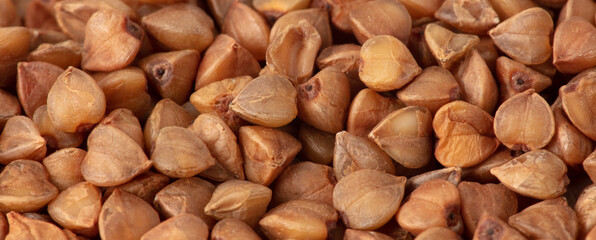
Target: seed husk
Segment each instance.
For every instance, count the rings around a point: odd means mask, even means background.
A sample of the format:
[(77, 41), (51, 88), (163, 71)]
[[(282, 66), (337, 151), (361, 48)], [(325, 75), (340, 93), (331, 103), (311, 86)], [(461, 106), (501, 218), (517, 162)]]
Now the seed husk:
[(252, 8), (240, 2), (235, 2), (230, 7), (223, 23), (222, 28), (222, 33), (226, 34), (235, 39), (238, 43), (244, 47), (258, 60), (264, 60), (269, 43), (270, 35), (270, 28), (265, 18)]
[(438, 10), (434, 13), (435, 18), (447, 23), (464, 32), (469, 33), (483, 35), (490, 29), (498, 24), (500, 21), (498, 14), (493, 8), (491, 4), (488, 0), (446, 0)]
[(7, 121), (0, 137), (0, 163), (4, 164), (8, 164), (13, 161), (20, 159), (40, 160), (44, 158), (47, 152), (46, 141), (40, 134), (32, 120), (24, 116), (17, 115), (12, 117)]
[(574, 210), (567, 205), (567, 201), (563, 198), (556, 198), (543, 201), (528, 207), (520, 212), (510, 217), (508, 221), (510, 225), (518, 230), (522, 233), (530, 238), (572, 239), (576, 239), (578, 234), (578, 223), (577, 216)]
[(199, 66), (194, 89), (198, 90), (214, 82), (221, 81), (225, 79), (243, 76), (249, 76), (253, 78), (259, 76), (260, 67), (259, 63), (249, 51), (228, 35), (224, 34), (221, 34), (216, 37), (214, 41), (205, 52)]
[(104, 203), (101, 209), (98, 222), (100, 238), (108, 240), (117, 240), (140, 239), (143, 234), (159, 224), (159, 215), (150, 205), (141, 199), (131, 194), (116, 189), (113, 193)]
[(242, 148), (245, 163), (244, 167), (247, 180), (267, 186), (271, 184), (294, 159), (302, 147), (301, 143), (291, 135), (281, 130), (257, 126), (245, 126), (240, 128), (239, 134), (239, 142)]
[(207, 48), (213, 41), (215, 37), (215, 27), (212, 19), (199, 7), (188, 4), (173, 4), (162, 8), (142, 18), (142, 25), (153, 38), (170, 50), (175, 50), (194, 49), (201, 52)]
[(596, 140), (596, 122), (592, 121), (592, 117), (596, 111), (596, 100), (593, 96), (596, 89), (596, 69), (591, 68), (577, 75), (568, 83), (559, 89), (559, 96), (561, 97), (563, 108), (570, 120), (580, 131), (593, 140)]
[(513, 59), (524, 64), (534, 65), (546, 62), (550, 58), (552, 50), (550, 42), (550, 37), (553, 31), (553, 20), (546, 10), (541, 8), (535, 7), (523, 11), (502, 22), (494, 28), (489, 31), (489, 35), (494, 41), (496, 46), (507, 55)]
[(228, 108), (245, 120), (255, 124), (267, 127), (279, 127), (288, 124), (297, 116), (298, 112), (296, 102), (297, 92), (288, 79), (280, 76), (272, 75), (265, 75), (257, 78), (247, 83), (230, 104)]
[(335, 68), (325, 68), (307, 81), (296, 86), (297, 92), (297, 97), (298, 117), (304, 122), (325, 132), (334, 133), (338, 132), (345, 128), (345, 124), (348, 113), (348, 109), (350, 102), (350, 92), (349, 81), (345, 73), (341, 72)]
[(391, 174), (395, 174), (395, 168), (391, 159), (387, 154), (372, 141), (365, 137), (361, 137), (353, 135), (345, 131), (343, 131), (336, 134), (335, 145), (333, 153), (333, 166), (335, 172), (335, 176), (338, 181), (347, 176), (361, 169), (373, 169), (385, 172)]
[(501, 104), (495, 114), (494, 123), (494, 133), (501, 142), (510, 149), (517, 151), (522, 151), (526, 152), (540, 149), (547, 145), (555, 134), (555, 121), (554, 116), (547, 102), (531, 88), (521, 93), (518, 93)]
[(89, 71), (112, 71), (124, 68), (132, 62), (139, 51), (144, 37), (144, 31), (140, 26), (131, 20), (124, 14), (115, 10), (100, 10), (91, 16), (88, 21), (85, 28), (85, 40), (83, 45), (82, 60), (82, 68)]
[(83, 132), (90, 129), (104, 117), (106, 106), (106, 99), (103, 91), (92, 77), (83, 71), (70, 66), (69, 68), (60, 75), (49, 91), (47, 99), (48, 115), (55, 127), (59, 130), (72, 133), (77, 132)]
[(388, 91), (398, 89), (402, 87), (409, 82), (423, 71), (418, 65), (410, 52), (405, 45), (395, 37), (384, 35), (380, 35), (368, 39), (363, 45), (360, 52), (359, 73), (359, 77), (364, 84), (371, 89), (377, 91)]
[(434, 227), (445, 227), (452, 230), (460, 235), (463, 230), (463, 224), (460, 213), (460, 196), (457, 187), (451, 183), (441, 179), (436, 179), (424, 183), (420, 186), (410, 195), (409, 200), (402, 205), (397, 213), (396, 218), (400, 226), (412, 234), (416, 236), (428, 229)]
[(260, 184), (252, 183), (248, 181), (240, 180), (228, 180), (217, 187), (213, 193), (211, 199), (204, 209), (206, 214), (220, 220), (229, 217), (237, 218), (243, 221), (252, 227), (256, 226), (259, 219), (265, 214), (273, 192), (268, 188)]
[(351, 174), (339, 180), (333, 191), (333, 206), (339, 212), (346, 227), (359, 230), (370, 230), (378, 228), (385, 224), (395, 215), (404, 196), (404, 189), (406, 181), (406, 177), (399, 177), (373, 169), (362, 169)]
[(536, 150), (524, 154), (498, 167), (494, 167), (489, 171), (495, 176), (506, 186), (513, 191), (522, 195), (539, 199), (551, 199), (560, 196), (566, 192), (566, 187), (569, 183), (569, 179), (567, 176), (567, 168), (562, 160), (552, 153), (546, 150)]
[(161, 214), (165, 218), (169, 218), (184, 214), (192, 214), (197, 216), (211, 228), (215, 224), (215, 220), (204, 212), (204, 209), (212, 197), (215, 187), (210, 183), (202, 179), (195, 177), (180, 179), (166, 186), (157, 193), (153, 201), (153, 205)]
[(42, 162), (49, 175), (49, 181), (61, 191), (65, 190), (69, 187), (84, 181), (81, 171), (81, 164), (86, 154), (86, 151), (78, 148), (65, 148), (59, 150), (44, 158)]
[(153, 162), (149, 160), (138, 143), (131, 138), (124, 132), (112, 126), (99, 125), (90, 134), (87, 141), (88, 151), (81, 165), (81, 171), (85, 180), (97, 186), (103, 186), (107, 187), (119, 185), (128, 182), (137, 176), (147, 171), (151, 168)]
[(308, 200), (292, 200), (272, 209), (259, 221), (259, 225), (265, 235), (270, 239), (326, 239), (329, 231), (333, 229), (338, 218), (337, 212), (329, 205), (318, 201)]
[(144, 58), (139, 61), (139, 65), (144, 71), (148, 77), (149, 82), (155, 90), (159, 93), (162, 98), (170, 98), (181, 106), (187, 100), (194, 84), (200, 57), (199, 53), (195, 50), (184, 50), (153, 54)]
[(438, 139), (435, 150), (435, 156), (440, 163), (444, 166), (449, 167), (455, 166), (460, 167), (470, 167), (480, 163), (486, 159), (496, 151), (500, 143), (493, 131), (493, 117), (483, 110), (476, 106), (462, 101), (456, 101), (445, 105), (438, 110), (433, 121), (433, 128)]

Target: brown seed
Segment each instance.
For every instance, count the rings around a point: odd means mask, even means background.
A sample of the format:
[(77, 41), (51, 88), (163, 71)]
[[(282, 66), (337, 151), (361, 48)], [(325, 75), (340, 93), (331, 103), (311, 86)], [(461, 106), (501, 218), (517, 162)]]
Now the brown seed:
[(253, 0), (253, 7), (263, 15), (270, 21), (268, 22), (273, 22), (285, 14), (293, 11), (307, 8), (311, 2), (308, 0)]
[(454, 76), (460, 88), (461, 98), (462, 100), (477, 106), (489, 113), (493, 113), (498, 102), (498, 88), (490, 69), (480, 53), (477, 49), (472, 49), (466, 56), (455, 71)]
[(432, 116), (428, 108), (412, 106), (397, 110), (384, 118), (370, 133), (368, 137), (372, 140), (392, 158), (397, 162), (406, 167), (411, 168), (418, 168), (427, 164), (432, 157), (433, 144), (432, 139)]
[(196, 6), (189, 4), (172, 4), (154, 12), (142, 18), (142, 22), (143, 26), (148, 32), (152, 36), (160, 43), (170, 50), (175, 50), (194, 49), (201, 52), (207, 48), (213, 41), (215, 37), (215, 29), (213, 21), (203, 10)]
[(234, 133), (223, 120), (214, 115), (206, 113), (198, 116), (190, 127), (188, 128), (204, 142), (210, 153), (216, 160), (215, 164), (201, 173), (201, 175), (216, 181), (223, 181), (234, 178), (239, 179), (243, 179), (245, 178), (243, 165), (244, 161), (236, 136)]
[(526, 240), (526, 237), (510, 226), (503, 220), (495, 216), (487, 214), (483, 214), (479, 220), (478, 219), (477, 227), (475, 231), (473, 240), (504, 240), (508, 239), (513, 240)]
[(5, 238), (9, 231), (8, 221), (7, 220), (4, 214), (1, 214), (0, 219), (0, 238)]
[(99, 231), (101, 239), (110, 240), (125, 240), (140, 239), (143, 234), (159, 224), (159, 216), (155, 210), (147, 203), (141, 199), (131, 194), (116, 189), (113, 193), (104, 203), (101, 210), (98, 221)]
[(425, 17), (432, 17), (436, 11), (441, 5), (443, 1), (441, 0), (427, 0), (423, 1), (413, 0), (401, 0), (400, 2), (404, 5), (413, 19), (417, 19)]
[(418, 65), (410, 52), (404, 44), (393, 36), (381, 35), (368, 39), (363, 45), (360, 52), (359, 72), (359, 76), (362, 82), (368, 87), (376, 91), (388, 91), (398, 89), (405, 85), (422, 72), (422, 70)]
[(7, 164), (15, 160), (21, 159), (40, 160), (45, 157), (47, 149), (45, 139), (40, 134), (33, 122), (27, 117), (18, 115), (12, 117), (7, 121), (0, 137), (0, 163)]
[(45, 43), (40, 45), (37, 49), (31, 52), (27, 58), (28, 62), (37, 61), (46, 62), (57, 66), (64, 69), (68, 68), (69, 66), (73, 66), (79, 68), (81, 64), (82, 58), (82, 44), (78, 42), (71, 40), (66, 41), (54, 44)]
[(534, 7), (523, 11), (502, 22), (494, 28), (489, 31), (489, 35), (494, 41), (496, 46), (507, 55), (513, 59), (524, 64), (539, 64), (548, 60), (551, 55), (552, 49), (550, 42), (550, 37), (553, 31), (553, 22), (551, 17), (545, 9)]
[(45, 43), (55, 44), (69, 40), (71, 39), (63, 33), (59, 31), (43, 29), (37, 29), (27, 28), (30, 34), (29, 45), (29, 49), (34, 49)]
[(490, 172), (494, 175), (506, 186), (510, 189), (522, 195), (538, 199), (548, 199), (555, 198), (566, 192), (566, 187), (569, 183), (569, 179), (567, 176), (567, 168), (564, 162), (551, 152), (544, 150), (536, 150), (522, 155), (498, 167), (491, 168)]
[(106, 190), (103, 195), (103, 199), (106, 200), (113, 192), (116, 189), (132, 194), (138, 197), (151, 204), (152, 204), (156, 194), (162, 189), (169, 183), (169, 178), (162, 174), (149, 171), (145, 173), (136, 177), (132, 180), (124, 184), (108, 188)]
[(583, 162), (583, 167), (586, 172), (590, 178), (591, 179), (594, 181), (596, 181), (596, 150), (590, 154)]
[(385, 234), (373, 231), (367, 231), (350, 229), (346, 229), (345, 231), (344, 240), (395, 240), (392, 237)]
[(352, 33), (351, 26), (349, 22), (349, 16), (352, 10), (357, 9), (361, 5), (366, 2), (370, 1), (372, 0), (330, 0), (332, 1), (327, 1), (328, 7), (330, 10), (330, 19), (335, 27), (341, 31), (348, 33)]
[(501, 102), (503, 102), (514, 95), (525, 91), (531, 88), (535, 90), (535, 92), (540, 92), (548, 87), (552, 84), (552, 80), (548, 77), (528, 67), (523, 64), (503, 56), (497, 59), (496, 66), (496, 74), (499, 82), (501, 95)]
[(192, 122), (192, 118), (187, 112), (174, 102), (169, 99), (163, 99), (158, 102), (155, 106), (148, 118), (145, 124), (144, 131), (145, 148), (150, 152), (153, 150), (155, 142), (160, 130), (166, 127), (173, 126), (177, 126), (185, 128), (189, 126)]
[(0, 17), (0, 27), (6, 27), (11, 26), (20, 25), (20, 21), (17, 15), (16, 8), (13, 2), (9, 0), (4, 0), (0, 1)]
[(207, 225), (198, 217), (194, 215), (188, 214), (184, 214), (182, 215), (176, 216), (162, 222), (144, 234), (141, 238), (141, 240), (152, 240), (169, 239), (175, 236), (176, 239), (184, 240), (197, 239), (207, 240), (209, 235), (209, 229)]
[(168, 185), (158, 192), (155, 196), (153, 203), (155, 207), (165, 218), (169, 218), (187, 213), (195, 215), (202, 219), (202, 221), (211, 227), (215, 224), (215, 220), (204, 212), (204, 209), (212, 197), (215, 188), (211, 183), (196, 177), (180, 179)]
[(373, 169), (362, 169), (351, 174), (339, 180), (333, 192), (333, 205), (339, 212), (346, 227), (359, 230), (370, 230), (378, 228), (385, 224), (394, 216), (398, 209), (404, 195), (404, 189), (406, 181), (406, 177), (399, 177)]
[(385, 172), (391, 174), (395, 174), (395, 168), (391, 159), (387, 154), (372, 141), (364, 137), (359, 137), (351, 134), (345, 131), (343, 131), (336, 134), (333, 162), (335, 176), (338, 181), (347, 176), (361, 169), (372, 169)]
[(148, 160), (142, 148), (131, 138), (124, 132), (112, 126), (99, 125), (90, 134), (87, 141), (88, 151), (81, 165), (81, 171), (85, 180), (97, 186), (104, 186), (106, 187), (119, 185), (127, 182), (131, 180), (135, 177), (147, 171), (151, 168), (153, 162)]
[(66, 71), (61, 74), (49, 91), (47, 100), (48, 112), (49, 118), (57, 129), (66, 132), (83, 132), (88, 130), (103, 118), (106, 107), (106, 99), (102, 90), (91, 76), (84, 72), (73, 67), (69, 67)]
[(211, 240), (261, 240), (258, 234), (248, 225), (242, 221), (235, 218), (225, 218), (218, 222), (213, 228), (211, 234)]
[(139, 65), (145, 72), (152, 87), (159, 93), (162, 98), (169, 98), (181, 105), (187, 100), (194, 83), (200, 58), (199, 52), (192, 50), (177, 51), (153, 54), (140, 60)]
[(29, 51), (30, 41), (32, 37), (31, 33), (25, 27), (7, 27), (3, 28), (0, 28), (0, 53), (3, 57), (0, 60), (0, 78), (0, 87), (5, 88), (14, 86), (16, 80), (17, 70), (17, 63), (24, 60)]
[(587, 234), (585, 239), (588, 240), (592, 240), (596, 239), (596, 228), (592, 228), (592, 230), (589, 230), (591, 231)]
[(424, 39), (424, 32), (428, 24), (423, 22), (423, 25), (417, 26), (413, 26), (407, 46), (411, 52), (415, 59), (416, 59), (420, 66), (424, 68), (432, 66), (437, 65), (437, 61), (433, 55), (430, 51), (429, 47), (426, 43)]
[(537, 7), (539, 6), (533, 1), (531, 0), (489, 0), (490, 4), (491, 4), (493, 9), (497, 12), (499, 16), (501, 21), (503, 21), (513, 16), (518, 13), (530, 8)]
[[(340, 45), (333, 45), (322, 49), (316, 60), (316, 64), (319, 69), (323, 69), (329, 67), (334, 67), (341, 71), (346, 72), (351, 72), (358, 69), (358, 64), (360, 51), (361, 47), (355, 44), (342, 44)], [(274, 27), (275, 30), (275, 24)]]
[(205, 1), (207, 2), (210, 12), (218, 25), (222, 26), (228, 11), (231, 5), (236, 2), (240, 2), (249, 6), (251, 6), (253, 0), (209, 0)]
[(593, 117), (596, 112), (596, 98), (593, 97), (596, 90), (596, 69), (593, 68), (585, 71), (577, 75), (568, 83), (559, 89), (559, 95), (562, 100), (562, 104), (565, 111), (570, 120), (580, 131), (593, 140), (596, 140), (596, 122), (592, 121)]
[(519, 93), (510, 98), (501, 105), (495, 113), (494, 126), (494, 132), (498, 139), (507, 147), (515, 151), (522, 151), (526, 152), (540, 149), (548, 144), (554, 135), (555, 129), (555, 123), (554, 116), (547, 102), (531, 88), (521, 93)]
[(596, 5), (593, 1), (581, 0), (568, 0), (564, 7), (560, 10), (557, 25), (559, 25), (566, 20), (574, 16), (583, 18), (589, 22), (593, 25), (595, 20)]
[(479, 43), (479, 37), (475, 35), (455, 33), (446, 28), (432, 22), (431, 24), (427, 25), (424, 31), (424, 39), (430, 51), (437, 61), (440, 66), (446, 69), (449, 69)]
[(30, 160), (17, 160), (7, 164), (0, 175), (0, 210), (5, 211), (13, 211), (22, 212), (35, 211), (43, 207), (58, 195), (58, 189), (48, 181), (49, 175), (41, 163)]
[(144, 147), (144, 143), (143, 132), (140, 124), (138, 119), (133, 115), (132, 111), (124, 108), (119, 108), (109, 113), (100, 123), (100, 125), (108, 126), (112, 126), (122, 131), (136, 142), (137, 142), (142, 149)]
[(126, 108), (131, 110), (137, 118), (145, 118), (150, 108), (151, 98), (147, 90), (147, 80), (142, 70), (135, 67), (128, 67), (123, 69), (114, 71), (109, 73), (96, 73), (93, 76), (99, 86), (104, 92), (106, 99), (106, 111), (111, 112), (118, 108)]
[(408, 179), (407, 180), (405, 188), (406, 190), (406, 194), (408, 194), (426, 182), (436, 179), (440, 179), (445, 180), (451, 183), (456, 186), (461, 182), (462, 173), (462, 169), (458, 167), (448, 167), (419, 174)]
[(21, 4), (25, 4), (25, 8), (22, 13), (18, 14), (24, 17), (24, 26), (30, 28), (42, 29), (46, 29), (52, 31), (60, 31), (60, 28), (51, 10), (47, 8), (47, 4), (45, 4), (41, 1), (26, 1)]
[(338, 218), (337, 212), (329, 205), (318, 201), (308, 200), (292, 200), (274, 208), (267, 213), (259, 222), (259, 226), (263, 231), (264, 235), (269, 239), (327, 239), (328, 232), (334, 228)]
[(487, 183), (498, 182), (498, 180), (495, 176), (490, 173), (490, 170), (495, 167), (498, 167), (510, 161), (515, 157), (514, 152), (507, 148), (502, 145), (497, 151), (485, 160), (478, 164), (471, 167), (467, 168), (462, 171), (463, 178), (469, 181), (476, 181), (482, 183)]
[(51, 10), (55, 12), (55, 18), (61, 30), (76, 42), (83, 42), (85, 38), (85, 28), (88, 21), (94, 13), (100, 10), (115, 10), (134, 18), (136, 17), (136, 12), (121, 1), (104, 1), (82, 0), (68, 0), (64, 1), (56, 1)]
[(86, 154), (86, 151), (76, 148), (65, 148), (55, 152), (43, 159), (43, 164), (49, 175), (49, 181), (61, 191), (66, 189), (71, 186), (84, 181), (81, 171), (81, 164)]
[(153, 166), (160, 172), (172, 178), (182, 178), (191, 177), (207, 169), (215, 164), (215, 160), (211, 155), (208, 148), (203, 141), (190, 130), (176, 126), (170, 126), (160, 130), (155, 140), (154, 147), (151, 156), (151, 161), (153, 161)]
[(493, 131), (493, 118), (488, 113), (476, 106), (462, 101), (455, 101), (445, 105), (438, 110), (433, 121), (433, 128), (438, 139), (435, 150), (435, 156), (442, 165), (448, 167), (454, 166), (461, 167), (471, 167), (483, 161), (495, 152), (500, 144)]
[(484, 35), (489, 30), (500, 22), (499, 17), (488, 0), (446, 0), (438, 10), (434, 14), (435, 18), (447, 23), (464, 32), (468, 33)]
[(309, 162), (301, 162), (296, 164), (291, 165), (283, 171), (281, 175), (277, 179), (272, 189), (273, 191), (273, 196), (272, 203), (274, 206), (288, 201), (301, 199), (319, 201), (333, 206), (332, 194), (336, 182), (332, 168), (328, 166)]
[(47, 146), (54, 149), (60, 149), (64, 148), (77, 147), (82, 144), (85, 139), (85, 134), (77, 132), (78, 133), (68, 133), (58, 130), (54, 125), (50, 119), (48, 112), (48, 108), (46, 104), (37, 108), (31, 119), (39, 131), (39, 133), (46, 141)]
[(48, 93), (58, 78), (64, 71), (64, 69), (49, 63), (35, 61), (33, 62), (19, 62), (17, 66), (17, 92), (22, 106), (26, 115), (32, 117), (38, 107), (46, 104)]
[(247, 180), (267, 186), (271, 184), (292, 161), (301, 149), (301, 145), (299, 141), (289, 134), (280, 130), (256, 126), (246, 126), (240, 128), (239, 135), (239, 140), (244, 156), (245, 164), (244, 166)]
[(235, 39), (238, 43), (244, 47), (258, 60), (265, 60), (266, 51), (269, 44), (270, 27), (264, 17), (262, 16), (255, 10), (241, 2), (235, 2), (230, 7), (223, 23), (222, 28), (222, 33), (226, 34)]
[(427, 68), (411, 82), (397, 91), (397, 98), (408, 106), (421, 106), (427, 108), (433, 115), (442, 106), (452, 101), (459, 100), (461, 95), (458, 83), (450, 72), (438, 66), (434, 66)]
[(576, 239), (578, 234), (578, 223), (577, 216), (573, 209), (567, 205), (567, 201), (563, 198), (555, 198), (537, 203), (510, 217), (508, 222), (512, 226), (528, 237), (534, 239), (570, 239)]
[(415, 239), (416, 240), (431, 240), (435, 239), (454, 240), (458, 240), (462, 238), (457, 234), (457, 233), (450, 229), (445, 227), (434, 227), (426, 230), (418, 235)]
[(301, 83), (312, 75), (315, 60), (321, 44), (321, 37), (314, 26), (307, 20), (303, 19), (292, 25), (286, 27), (282, 32), (278, 34), (271, 41), (270, 45), (267, 49), (266, 58), (267, 67), (274, 72), (287, 77), (294, 84)]
[(396, 219), (400, 226), (415, 236), (420, 234), (426, 230), (433, 227), (445, 227), (450, 229), (459, 234), (463, 231), (463, 225), (460, 213), (460, 196), (457, 187), (451, 183), (441, 179), (437, 179), (426, 182), (416, 189), (410, 196), (408, 201), (403, 204), (396, 215)]
[(482, 36), (484, 37), (480, 37), (480, 41), (479, 43), (475, 48), (480, 54), (485, 61), (488, 66), (490, 70), (494, 72), (497, 58), (500, 57), (500, 54), (492, 39), (488, 36)]
[(243, 76), (257, 77), (260, 70), (260, 65), (250, 52), (245, 48), (239, 44), (232, 38), (225, 34), (221, 34), (216, 37), (214, 41), (205, 52), (202, 60), (198, 68), (195, 85), (195, 91), (214, 82), (221, 81), (225, 79)]
[(21, 106), (19, 103), (19, 99), (10, 93), (0, 89), (0, 102), (5, 103), (1, 105), (0, 106), (0, 131), (3, 129), (6, 123), (11, 117), (16, 116), (21, 114)]
[(350, 103), (350, 83), (345, 73), (341, 72), (335, 68), (325, 68), (307, 81), (296, 86), (298, 94), (297, 96), (298, 118), (310, 125), (323, 131), (331, 133), (335, 133), (344, 129)]
[(461, 199), (461, 214), (463, 219), (466, 237), (472, 238), (477, 227), (478, 227), (478, 223), (483, 214), (488, 214), (499, 218), (506, 221), (509, 217), (517, 212), (518, 204), (515, 193), (504, 186), (499, 184), (481, 184), (474, 182), (469, 182), (465, 181), (457, 185)]
[(15, 212), (10, 212), (6, 214), (8, 221), (10, 229), (8, 234), (5, 239), (8, 240), (19, 240), (23, 239), (38, 240), (44, 239), (49, 240), (67, 240), (66, 236), (62, 229), (53, 224), (38, 220), (28, 218)]
[(590, 185), (583, 190), (579, 196), (576, 203), (574, 208), (578, 218), (579, 225), (580, 231), (580, 235), (583, 236), (587, 235), (590, 230), (596, 225), (596, 213), (595, 208), (596, 204), (596, 185)]
[(268, 188), (262, 185), (242, 180), (228, 180), (217, 187), (213, 193), (211, 199), (204, 209), (206, 214), (220, 220), (229, 217), (236, 218), (244, 222), (253, 227), (257, 225), (258, 220), (264, 215), (267, 210), (267, 207), (271, 199), (272, 191)]
[(555, 154), (569, 166), (575, 166), (581, 164), (592, 151), (593, 148), (593, 144), (591, 140), (577, 129), (570, 121), (564, 111), (560, 100), (559, 99), (550, 107), (552, 108), (555, 120), (555, 134), (549, 144), (544, 148)]
[(82, 68), (89, 71), (112, 71), (124, 68), (133, 61), (139, 50), (144, 37), (144, 33), (141, 27), (132, 21), (125, 15), (119, 11), (111, 10), (100, 10), (91, 16), (88, 21), (85, 30), (85, 40), (83, 45), (82, 60)]
[(405, 6), (398, 1), (388, 0), (378, 0), (376, 1), (370, 1), (360, 5), (349, 13), (349, 21), (352, 30), (356, 38), (360, 44), (364, 44), (369, 38), (379, 35), (389, 35), (395, 37), (404, 43), (407, 43), (410, 33), (412, 22), (412, 20)]
[(274, 75), (267, 75), (256, 78), (245, 85), (245, 86), (231, 102), (228, 108), (245, 120), (258, 125), (269, 127), (279, 127), (288, 124), (297, 116), (298, 112), (296, 103), (297, 91), (287, 79), (283, 77)]
[(329, 21), (328, 13), (322, 8), (307, 8), (309, 9), (297, 10), (289, 12), (278, 19), (272, 27), (271, 32), (269, 36), (269, 40), (272, 41), (280, 34), (284, 32), (286, 28), (291, 26), (303, 19), (308, 21), (316, 29), (319, 34), (321, 38), (321, 49), (326, 48), (332, 45), (332, 36), (331, 29)]
[(240, 127), (248, 123), (228, 107), (234, 98), (235, 99), (248, 83), (254, 80), (249, 76), (244, 76), (242, 77), (230, 78), (215, 82), (199, 89), (191, 95), (190, 100), (194, 107), (201, 113), (208, 113), (216, 115), (220, 118), (236, 133)]
[(152, 4), (169, 4), (181, 2), (185, 2), (185, 0), (138, 0), (139, 3)]
[(79, 234), (91, 237), (97, 235), (98, 231), (97, 223), (101, 208), (101, 192), (98, 188), (87, 182), (81, 182), (64, 190), (53, 200), (48, 205), (48, 212), (54, 221), (55, 221), (62, 226)]
[(298, 137), (302, 145), (302, 149), (300, 153), (301, 156), (313, 162), (321, 164), (330, 164), (333, 160), (333, 150), (335, 143), (335, 135), (317, 129), (310, 126), (306, 124), (300, 124), (299, 130)]
[(404, 107), (404, 104), (396, 98), (384, 96), (370, 89), (362, 89), (354, 98), (350, 106), (347, 120), (346, 129), (351, 134), (362, 137), (367, 137), (370, 132), (381, 120), (394, 111)]

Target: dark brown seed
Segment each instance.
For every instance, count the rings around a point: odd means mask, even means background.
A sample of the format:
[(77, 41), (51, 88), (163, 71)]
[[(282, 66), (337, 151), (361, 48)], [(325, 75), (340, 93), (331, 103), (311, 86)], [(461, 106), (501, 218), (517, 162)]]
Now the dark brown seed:
[(302, 149), (299, 155), (313, 162), (321, 164), (330, 164), (333, 160), (333, 150), (335, 143), (335, 134), (331, 134), (317, 129), (310, 126), (306, 124), (300, 124), (299, 130), (298, 137), (302, 145)]
[(5, 103), (1, 105), (0, 106), (0, 131), (3, 129), (6, 123), (11, 117), (16, 116), (21, 114), (21, 106), (19, 103), (19, 99), (11, 94), (1, 89), (0, 90), (0, 102)]

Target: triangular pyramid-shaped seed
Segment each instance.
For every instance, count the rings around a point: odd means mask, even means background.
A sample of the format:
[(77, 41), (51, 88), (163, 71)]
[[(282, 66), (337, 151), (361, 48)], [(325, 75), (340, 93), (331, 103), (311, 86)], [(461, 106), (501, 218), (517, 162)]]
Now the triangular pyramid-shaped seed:
[(548, 77), (518, 62), (503, 56), (497, 59), (496, 68), (496, 74), (500, 85), (501, 97), (501, 101), (505, 101), (514, 95), (525, 91), (528, 89), (533, 88), (536, 92), (540, 92), (548, 87), (552, 84), (552, 80)]
[(578, 73), (586, 69), (596, 65), (596, 35), (596, 28), (586, 20), (579, 17), (572, 17), (561, 23), (557, 28), (554, 35), (553, 46), (553, 63), (560, 72), (571, 74)]
[(480, 34), (484, 35), (490, 29), (499, 23), (500, 21), (498, 14), (492, 7), (488, 0), (447, 0), (442, 5), (434, 14), (435, 18), (447, 23), (462, 31), (467, 33)]
[(541, 8), (530, 8), (519, 13), (501, 23), (488, 32), (494, 41), (496, 46), (510, 57), (515, 60), (524, 64), (533, 65), (543, 63), (548, 60), (551, 55), (552, 48), (550, 42), (550, 36), (553, 31), (553, 20), (547, 11)]
[(479, 42), (478, 36), (467, 34), (456, 34), (445, 28), (433, 23), (426, 26), (424, 33), (425, 40), (431, 52), (441, 67), (448, 69), (469, 51), (476, 46)]

